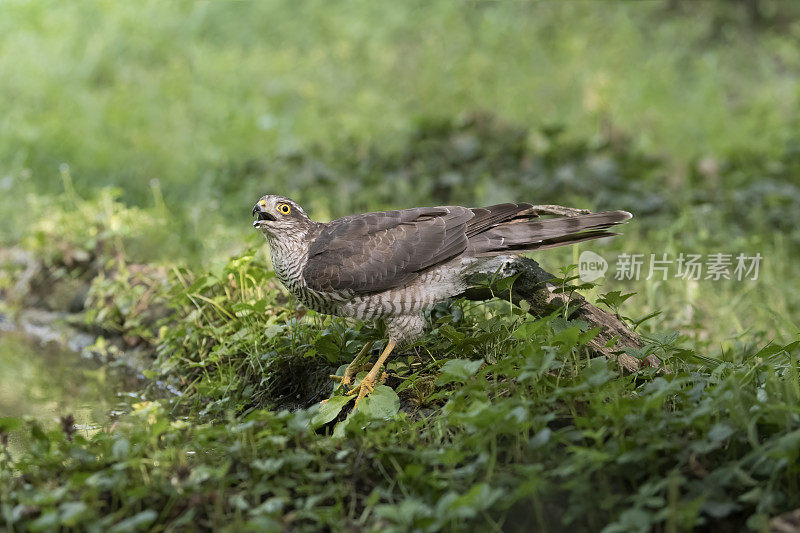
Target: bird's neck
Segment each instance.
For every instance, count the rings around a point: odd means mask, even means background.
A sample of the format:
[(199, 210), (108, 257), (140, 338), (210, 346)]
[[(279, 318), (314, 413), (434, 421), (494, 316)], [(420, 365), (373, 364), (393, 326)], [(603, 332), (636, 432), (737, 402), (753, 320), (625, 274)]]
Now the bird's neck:
[(279, 237), (268, 235), (266, 237), (270, 250), (271, 259), (276, 276), (292, 293), (303, 283), (302, 273), (308, 258), (308, 245), (303, 234), (284, 234)]

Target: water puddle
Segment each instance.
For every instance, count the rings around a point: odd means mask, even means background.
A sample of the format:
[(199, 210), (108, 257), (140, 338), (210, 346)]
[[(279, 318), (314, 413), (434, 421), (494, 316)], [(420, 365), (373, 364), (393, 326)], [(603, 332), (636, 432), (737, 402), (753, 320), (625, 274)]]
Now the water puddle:
[(0, 417), (33, 417), (47, 427), (59, 422), (60, 416), (73, 415), (76, 429), (87, 436), (103, 428), (110, 427), (117, 415), (127, 411), (138, 398), (132, 391), (138, 390), (141, 384), (134, 375), (84, 357), (77, 353), (63, 348), (54, 343), (42, 344), (13, 332), (0, 332)]

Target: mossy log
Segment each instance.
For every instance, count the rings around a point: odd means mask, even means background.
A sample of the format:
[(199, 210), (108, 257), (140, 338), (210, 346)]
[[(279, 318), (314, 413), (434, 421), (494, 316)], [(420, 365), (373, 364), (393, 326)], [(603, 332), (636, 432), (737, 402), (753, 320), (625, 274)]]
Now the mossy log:
[[(518, 306), (523, 300), (530, 306), (527, 313), (539, 317), (548, 315), (556, 310), (566, 308), (570, 319), (584, 320), (591, 327), (597, 327), (601, 330), (590, 342), (587, 347), (593, 356), (603, 356), (616, 361), (626, 370), (633, 372), (644, 366), (661, 367), (661, 362), (653, 353), (641, 360), (623, 351), (627, 348), (641, 349), (645, 344), (640, 336), (614, 314), (602, 310), (586, 301), (583, 297), (575, 293), (560, 292), (554, 282), (555, 276), (540, 267), (536, 261), (529, 258), (519, 257), (512, 266), (511, 271), (518, 274), (510, 290), (511, 301)], [(460, 296), (470, 300), (486, 300), (498, 295), (489, 287), (481, 287), (468, 290)]]

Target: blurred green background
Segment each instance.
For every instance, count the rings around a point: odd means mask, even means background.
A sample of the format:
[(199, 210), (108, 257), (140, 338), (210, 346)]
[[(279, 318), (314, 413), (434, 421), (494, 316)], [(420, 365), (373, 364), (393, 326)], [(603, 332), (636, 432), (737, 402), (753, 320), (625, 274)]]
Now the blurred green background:
[[(123, 203), (141, 208), (140, 225), (125, 230), (133, 260), (214, 264), (257, 240), (248, 218), (254, 201), (265, 192), (291, 195), (319, 219), (380, 208), (451, 203), (479, 204), (512, 200), (567, 204), (595, 209), (626, 208), (637, 216), (624, 237), (592, 247), (612, 260), (616, 253), (761, 253), (765, 258), (758, 282), (610, 281), (602, 288), (639, 292), (626, 306), (632, 316), (661, 312), (650, 324), (655, 329), (679, 328), (697, 343), (721, 347), (798, 336), (800, 225), (800, 112), (800, 4), (751, 0), (726, 2), (380, 2), (100, 2), (8, 1), (0, 7), (0, 240), (7, 245), (29, 237), (32, 223), (50, 218), (52, 232), (80, 235), (82, 225), (67, 217), (54, 222), (53, 212), (116, 189)], [(551, 271), (577, 258), (574, 250), (557, 250), (541, 259)], [(54, 245), (39, 238), (40, 248)]]
[[(767, 530), (796, 524), (798, 486), (800, 290), (800, 2), (786, 0), (562, 2), (416, 0), (401, 2), (276, 0), (252, 2), (2, 0), (0, 4), (0, 524), (0, 529), (90, 528), (123, 531), (152, 527), (315, 531), (351, 525), (353, 530), (453, 529), (550, 528), (594, 531)], [(674, 372), (619, 375), (601, 358), (585, 359), (580, 322), (556, 316), (528, 322), (502, 302), (452, 306), (413, 352), (404, 350), (390, 361), (396, 404), (389, 396), (336, 426), (347, 439), (329, 439), (316, 410), (282, 411), (315, 403), (330, 391), (327, 375), (381, 331), (300, 312), (269, 276), (265, 242), (251, 227), (251, 207), (265, 192), (292, 196), (320, 221), (359, 211), (430, 205), (525, 201), (634, 212), (623, 236), (532, 254), (556, 275), (590, 249), (613, 264), (620, 253), (643, 254), (640, 279), (620, 281), (609, 274), (585, 294), (589, 300), (631, 319), (651, 350)], [(686, 280), (675, 277), (679, 254), (762, 255), (758, 280)], [(12, 321), (45, 338), (74, 335), (68, 324), (97, 336), (91, 361), (7, 333)], [(647, 278), (649, 254), (672, 259), (668, 279)]]

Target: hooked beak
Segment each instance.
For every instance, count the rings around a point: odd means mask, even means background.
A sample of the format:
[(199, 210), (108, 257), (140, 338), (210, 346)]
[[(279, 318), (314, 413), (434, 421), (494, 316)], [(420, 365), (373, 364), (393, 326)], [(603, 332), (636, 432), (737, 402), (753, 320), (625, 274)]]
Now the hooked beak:
[(277, 219), (265, 209), (267, 208), (259, 202), (253, 207), (252, 215), (258, 217), (253, 223), (253, 227), (260, 227), (263, 222), (274, 221)]

